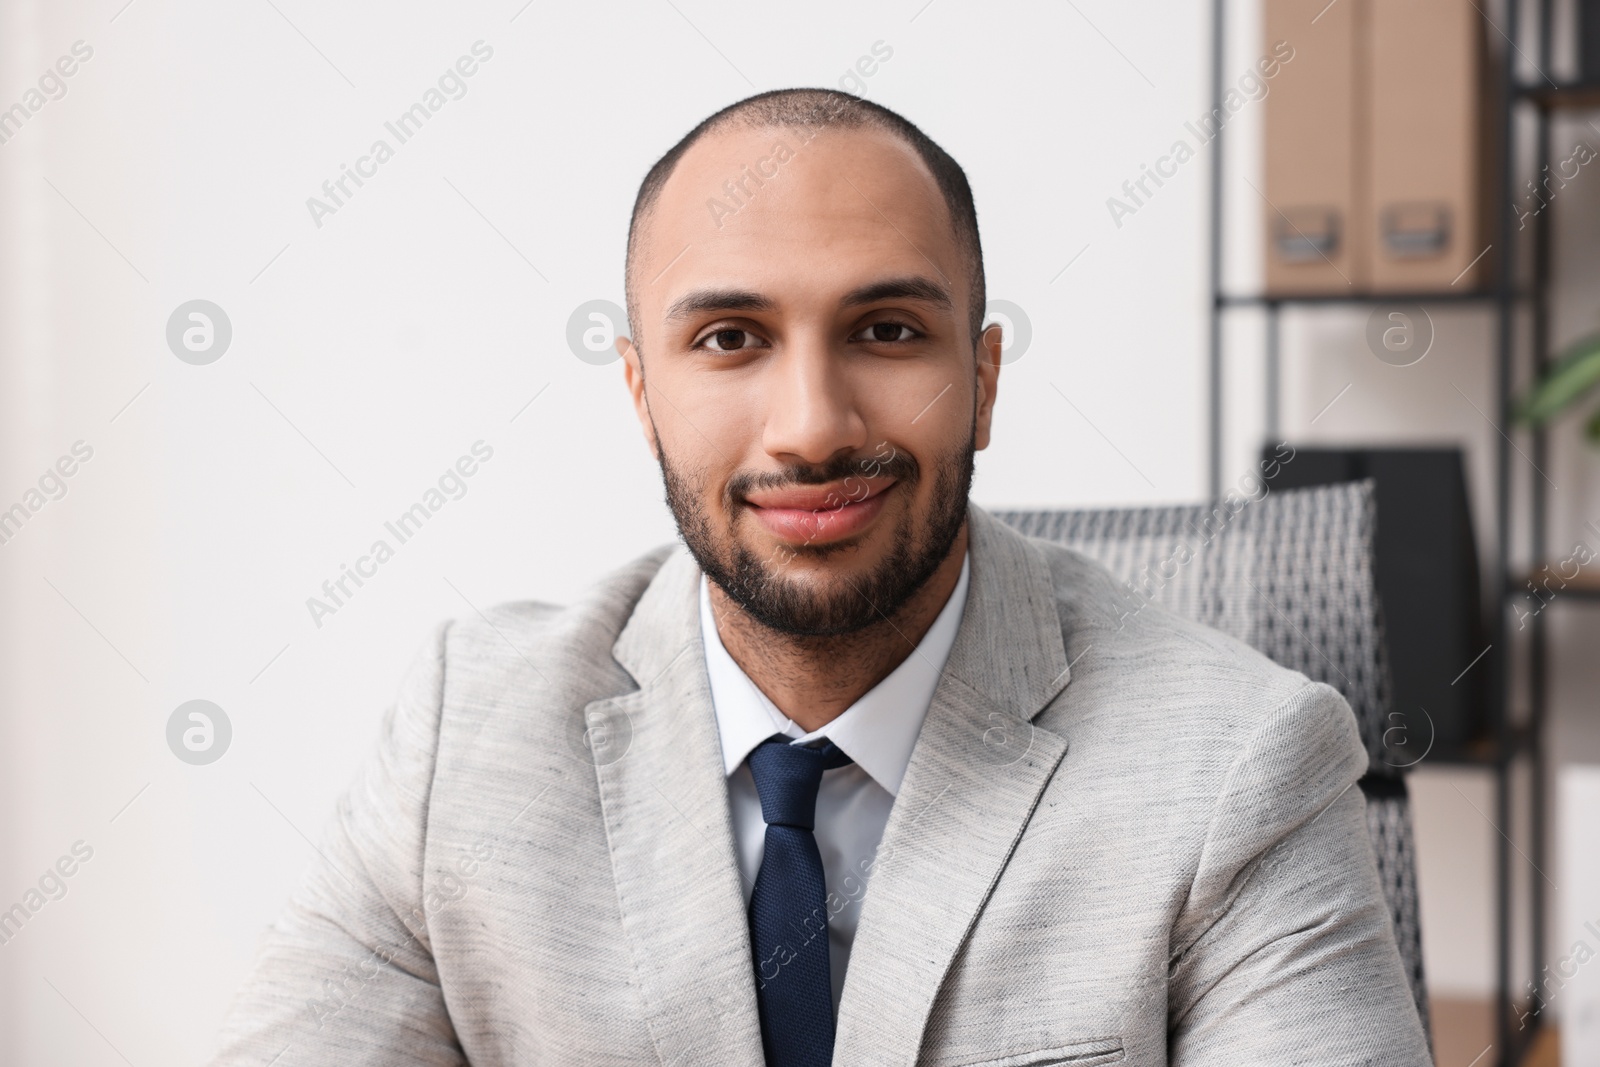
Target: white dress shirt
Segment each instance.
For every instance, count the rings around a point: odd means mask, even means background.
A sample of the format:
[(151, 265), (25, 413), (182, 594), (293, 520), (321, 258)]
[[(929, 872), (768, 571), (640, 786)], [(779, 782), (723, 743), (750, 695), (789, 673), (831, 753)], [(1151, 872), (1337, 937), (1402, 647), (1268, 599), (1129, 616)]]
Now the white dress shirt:
[(957, 586), (917, 647), (894, 671), (832, 721), (809, 734), (781, 712), (746, 675), (723, 646), (714, 621), (706, 578), (701, 578), (700, 613), (707, 669), (727, 777), (746, 910), (763, 855), (766, 825), (753, 778), (746, 761), (748, 754), (775, 732), (801, 744), (826, 737), (853, 759), (853, 764), (824, 772), (817, 803), (814, 835), (821, 855), (828, 894), (830, 959), (833, 1006), (837, 1012), (860, 909), (874, 857), (939, 678), (958, 632), (968, 590), (969, 562), (964, 558)]

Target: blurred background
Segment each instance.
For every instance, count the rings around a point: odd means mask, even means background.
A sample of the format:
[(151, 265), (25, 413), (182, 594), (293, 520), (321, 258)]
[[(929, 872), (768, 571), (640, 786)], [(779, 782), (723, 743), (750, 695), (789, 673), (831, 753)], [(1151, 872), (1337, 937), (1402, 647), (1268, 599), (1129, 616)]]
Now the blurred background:
[[(605, 572), (676, 535), (608, 346), (620, 323), (627, 214), (643, 171), (701, 117), (754, 91), (800, 85), (841, 87), (901, 111), (963, 162), (977, 194), (993, 315), (1009, 332), (994, 445), (979, 457), (974, 499), (987, 507), (1068, 507), (1198, 501), (1235, 487), (1279, 441), (1297, 450), (1279, 486), (1375, 476), (1379, 495), (1378, 583), (1389, 619), (1398, 738), (1408, 751), (1424, 960), (1439, 1064), (1600, 1062), (1600, 700), (1600, 452), (1594, 423), (1600, 239), (1600, 15), (1588, 0), (1229, 0), (1221, 5), (1073, 0), (1061, 6), (936, 0), (759, 8), (710, 0), (583, 6), (528, 0), (322, 5), (296, 0), (0, 1), (0, 1062), (33, 1065), (201, 1063), (262, 934), (290, 893), (429, 625), (508, 599), (569, 600)], [(386, 526), (421, 501), (431, 517), (400, 539)], [(464, 455), (475, 473), (439, 484)], [(393, 555), (360, 564), (380, 538)]]

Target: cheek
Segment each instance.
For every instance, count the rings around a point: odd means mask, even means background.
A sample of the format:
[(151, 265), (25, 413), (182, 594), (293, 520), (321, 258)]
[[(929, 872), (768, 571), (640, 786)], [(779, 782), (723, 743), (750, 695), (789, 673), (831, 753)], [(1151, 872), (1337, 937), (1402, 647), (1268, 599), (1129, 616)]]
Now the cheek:
[(733, 471), (760, 463), (762, 432), (770, 405), (783, 402), (762, 390), (763, 381), (753, 376), (684, 373), (647, 377), (646, 392), (656, 432), (668, 460), (681, 474), (697, 482), (708, 481), (719, 487)]
[(879, 437), (939, 439), (949, 434), (952, 426), (970, 426), (975, 375), (970, 356), (942, 352), (929, 359), (866, 361), (856, 371), (855, 391), (861, 409), (870, 426), (875, 427)]
[(920, 368), (874, 385), (862, 393), (867, 399), (864, 412), (872, 439), (868, 451), (878, 449), (883, 441), (912, 454), (925, 469), (936, 459), (970, 440), (973, 426), (974, 385), (970, 379), (955, 378), (946, 369)]
[(651, 417), (664, 446), (681, 466), (688, 460), (693, 467), (716, 466), (721, 455), (734, 456), (737, 439), (743, 434), (742, 423), (748, 420), (751, 406), (746, 398), (690, 376), (682, 376), (675, 380), (659, 374), (647, 380), (646, 391)]
[(678, 411), (656, 398), (652, 398), (660, 464), (678, 505), (695, 505), (714, 526), (721, 527), (724, 519), (723, 492), (737, 465), (728, 458), (734, 456), (731, 442), (721, 439), (726, 436), (726, 427), (705, 415)]

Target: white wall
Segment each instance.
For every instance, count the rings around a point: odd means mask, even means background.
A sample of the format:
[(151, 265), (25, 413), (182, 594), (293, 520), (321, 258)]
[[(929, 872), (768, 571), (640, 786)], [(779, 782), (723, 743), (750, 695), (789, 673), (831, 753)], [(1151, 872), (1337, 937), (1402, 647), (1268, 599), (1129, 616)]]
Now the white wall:
[[(567, 316), (587, 299), (621, 300), (621, 258), (630, 198), (647, 165), (704, 114), (755, 90), (832, 83), (878, 40), (894, 48), (866, 92), (918, 122), (965, 164), (978, 196), (992, 294), (1026, 308), (1033, 347), (1005, 371), (996, 444), (980, 459), (976, 496), (982, 504), (1077, 504), (1192, 499), (1203, 491), (1207, 152), (1117, 228), (1104, 204), (1208, 107), (1208, 13), (1200, 4), (821, 3), (778, 14), (715, 0), (632, 3), (614, 12), (554, 3), (357, 4), (12, 1), (0, 6), (0, 107), (9, 106), (78, 39), (94, 54), (0, 152), (0, 507), (9, 507), (79, 439), (95, 454), (0, 552), (0, 906), (10, 906), (77, 840), (94, 853), (0, 953), (0, 1061), (33, 1064), (199, 1062), (257, 943), (306, 864), (335, 798), (366, 751), (404, 663), (433, 621), (510, 598), (568, 599), (606, 570), (674, 535), (614, 366), (593, 368), (565, 348)], [(495, 458), (337, 614), (315, 627), (304, 604), (478, 439)], [(304, 204), (479, 39), (495, 50), (454, 100), (319, 229)], [(1491, 437), (1434, 388), (1411, 396), (1355, 389), (1317, 433), (1417, 424), (1473, 441), (1479, 478)], [(1331, 359), (1373, 375), (1350, 336), (1312, 329), (1290, 340), (1291, 431), (1322, 403)], [(232, 748), (212, 766), (186, 766), (166, 748), (167, 717), (195, 697), (222, 705), (234, 725)], [(208, 367), (179, 362), (164, 341), (168, 315), (194, 297), (219, 303), (234, 325), (231, 349)], [(1423, 862), (1442, 886), (1484, 877), (1454, 840), (1485, 829), (1452, 808), (1431, 809), (1422, 788)], [(1488, 928), (1431, 905), (1424, 918), (1480, 957)], [(1228, 68), (1242, 74), (1260, 51), (1250, 4), (1239, 4)], [(1230, 392), (1240, 419), (1255, 418), (1249, 341), (1241, 339)], [(1461, 325), (1462, 388), (1483, 389), (1486, 340)], [(1236, 262), (1252, 253), (1254, 209), (1234, 178)], [(1240, 421), (1227, 470), (1245, 469), (1252, 428)], [(1579, 483), (1593, 461), (1568, 458), (1562, 476)]]

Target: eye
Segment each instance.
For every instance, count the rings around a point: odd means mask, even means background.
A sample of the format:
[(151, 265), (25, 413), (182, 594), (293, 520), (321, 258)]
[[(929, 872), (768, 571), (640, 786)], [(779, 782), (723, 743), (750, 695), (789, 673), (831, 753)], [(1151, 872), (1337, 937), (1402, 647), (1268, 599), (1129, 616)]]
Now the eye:
[(884, 321), (865, 326), (850, 339), (878, 343), (900, 343), (916, 339), (921, 336), (916, 330), (902, 323), (890, 321)]
[(734, 352), (749, 348), (759, 347), (759, 338), (748, 330), (729, 327), (713, 331), (701, 337), (692, 347), (722, 352)]

